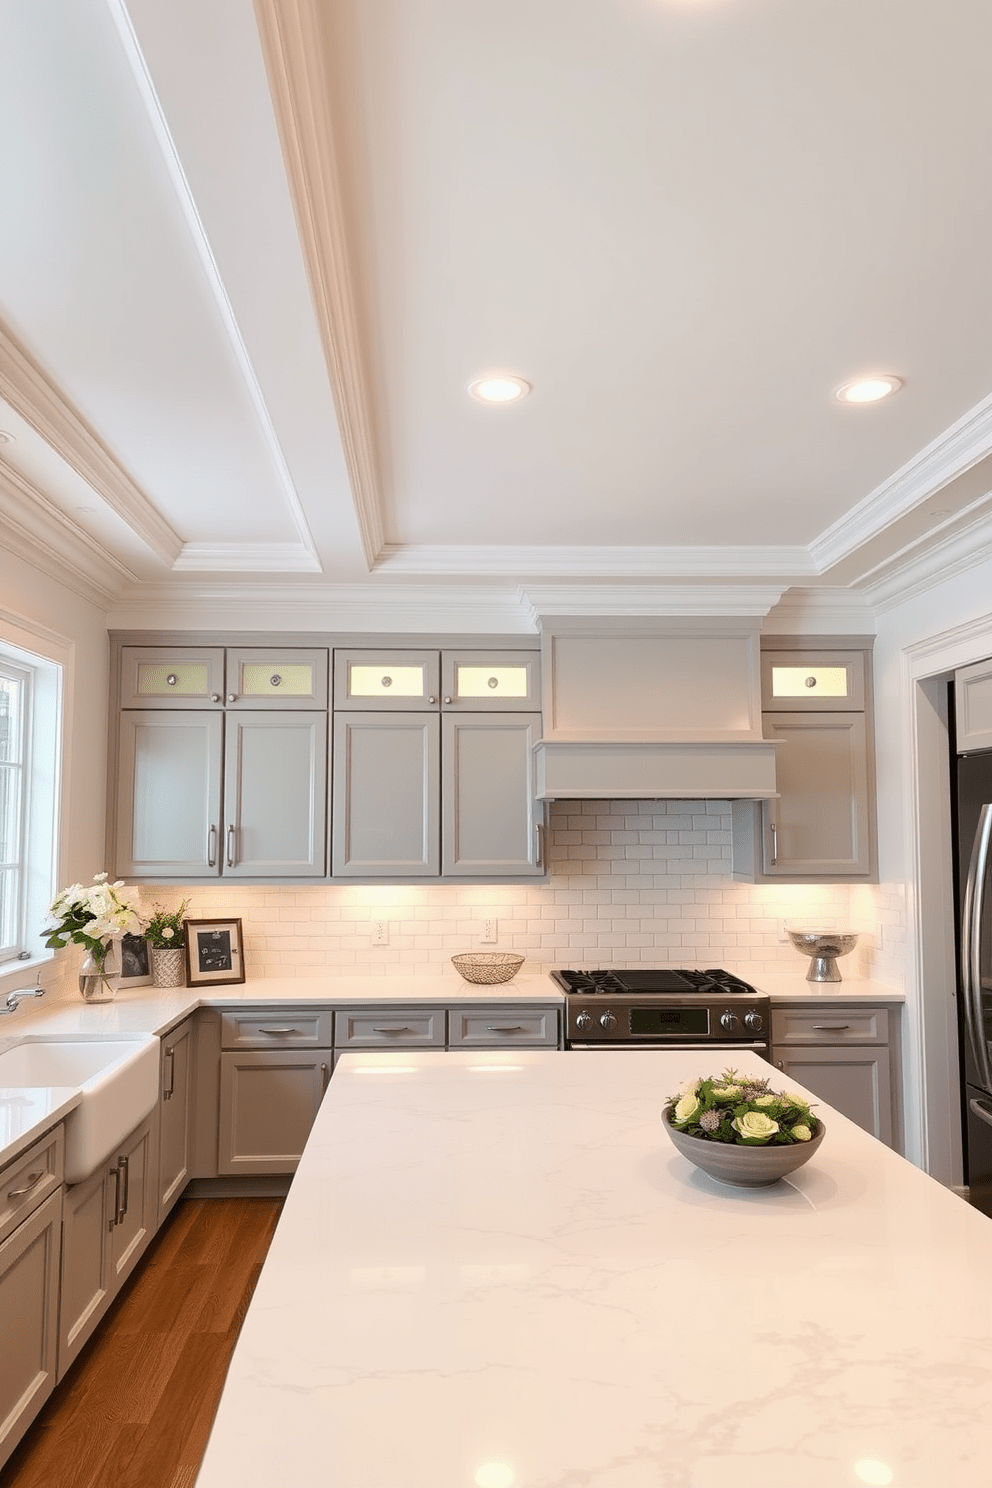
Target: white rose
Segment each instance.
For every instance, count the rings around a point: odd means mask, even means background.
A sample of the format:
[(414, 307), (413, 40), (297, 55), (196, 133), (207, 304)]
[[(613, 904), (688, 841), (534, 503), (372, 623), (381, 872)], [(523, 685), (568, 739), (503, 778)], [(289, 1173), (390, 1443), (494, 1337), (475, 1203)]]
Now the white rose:
[(779, 1124), (759, 1111), (751, 1111), (734, 1119), (732, 1126), (740, 1136), (751, 1142), (767, 1142), (779, 1129)]
[(791, 1133), (794, 1138), (801, 1142), (810, 1141), (812, 1133), (806, 1125), (799, 1124), (791, 1128)]
[(175, 931), (169, 927), (166, 927), (161, 931), (162, 939), (173, 939)]
[(700, 1103), (694, 1094), (690, 1092), (681, 1097), (674, 1107), (674, 1114), (675, 1122), (682, 1125), (690, 1123), (700, 1110)]

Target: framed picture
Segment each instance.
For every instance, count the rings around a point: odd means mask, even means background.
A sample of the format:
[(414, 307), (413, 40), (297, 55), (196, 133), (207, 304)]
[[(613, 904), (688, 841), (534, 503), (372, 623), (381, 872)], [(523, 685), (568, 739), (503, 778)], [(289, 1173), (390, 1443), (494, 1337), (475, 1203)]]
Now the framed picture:
[(184, 920), (188, 986), (245, 982), (243, 961), (241, 919), (221, 920)]
[(122, 937), (120, 950), (121, 962), (120, 987), (131, 987), (151, 984), (152, 977), (148, 942), (141, 935), (127, 934)]

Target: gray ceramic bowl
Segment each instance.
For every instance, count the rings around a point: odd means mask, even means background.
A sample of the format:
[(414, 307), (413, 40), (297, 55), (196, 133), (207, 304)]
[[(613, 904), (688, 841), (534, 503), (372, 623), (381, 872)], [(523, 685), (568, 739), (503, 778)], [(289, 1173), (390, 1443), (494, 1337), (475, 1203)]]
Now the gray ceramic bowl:
[(809, 1142), (767, 1146), (751, 1146), (713, 1142), (680, 1131), (671, 1125), (669, 1119), (670, 1108), (666, 1107), (662, 1115), (662, 1123), (677, 1150), (710, 1176), (722, 1182), (739, 1187), (755, 1187), (771, 1185), (803, 1165), (818, 1149), (825, 1133), (824, 1123), (820, 1120), (815, 1134)]

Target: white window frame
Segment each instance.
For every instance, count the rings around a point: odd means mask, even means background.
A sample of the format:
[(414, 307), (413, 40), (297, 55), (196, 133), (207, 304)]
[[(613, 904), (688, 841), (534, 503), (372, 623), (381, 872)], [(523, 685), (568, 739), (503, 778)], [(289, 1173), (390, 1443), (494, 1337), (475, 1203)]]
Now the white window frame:
[(15, 915), (16, 945), (0, 947), (0, 978), (9, 973), (24, 973), (51, 960), (53, 953), (43, 946), (42, 931), (50, 903), (57, 891), (58, 838), (63, 791), (62, 768), (63, 678), (71, 646), (40, 631), (36, 633), (0, 614), (0, 662), (6, 670), (26, 678), (24, 772), (20, 827), (20, 877)]

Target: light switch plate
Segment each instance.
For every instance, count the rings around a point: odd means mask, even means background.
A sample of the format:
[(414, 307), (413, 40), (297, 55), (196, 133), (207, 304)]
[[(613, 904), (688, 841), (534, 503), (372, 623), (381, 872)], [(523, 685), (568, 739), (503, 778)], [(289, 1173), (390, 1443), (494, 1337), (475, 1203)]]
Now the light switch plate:
[(498, 926), (497, 919), (493, 916), (486, 916), (482, 922), (482, 932), (480, 938), (481, 943), (486, 944), (495, 944), (498, 940)]

